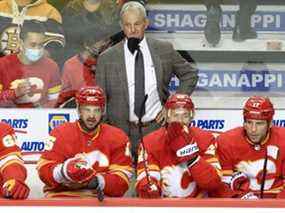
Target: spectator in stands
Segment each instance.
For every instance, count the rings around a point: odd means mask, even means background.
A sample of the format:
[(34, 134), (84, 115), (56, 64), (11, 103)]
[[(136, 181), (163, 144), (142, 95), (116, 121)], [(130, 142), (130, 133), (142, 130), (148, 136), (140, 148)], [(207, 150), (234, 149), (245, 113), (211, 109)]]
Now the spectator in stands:
[[(168, 42), (147, 38), (144, 34), (149, 22), (146, 16), (146, 11), (143, 5), (137, 2), (132, 1), (124, 4), (120, 12), (121, 22), (121, 26), (126, 36), (124, 40), (110, 48), (99, 56), (96, 73), (96, 83), (102, 87), (106, 93), (107, 99), (107, 110), (106, 117), (107, 121), (121, 128), (128, 133), (132, 143), (131, 149), (134, 160), (136, 161), (138, 139), (139, 139), (139, 127), (138, 123), (139, 117), (142, 117), (143, 134), (156, 130), (165, 120), (165, 112), (163, 105), (169, 95), (168, 87), (171, 77), (175, 74), (180, 80), (179, 92), (191, 94), (195, 87), (198, 79), (197, 70), (193, 67), (174, 50), (172, 45)], [(144, 104), (145, 94), (148, 94), (148, 98)]]
[[(45, 44), (53, 47), (56, 45), (64, 46), (65, 41), (61, 24), (62, 20), (60, 13), (52, 6), (45, 1), (47, 0), (2, 0), (0, 3), (0, 36), (1, 34), (0, 53), (3, 55), (5, 55), (18, 52), (20, 44), (18, 39), (20, 30), (24, 22), (28, 22), (32, 20), (36, 20), (41, 22), (45, 24)], [(54, 49), (50, 49), (48, 53), (52, 54)]]
[(17, 145), (17, 141), (14, 129), (10, 125), (0, 121), (0, 188), (0, 196), (3, 197), (13, 199), (26, 199), (28, 196), (30, 191), (29, 187), (25, 183), (25, 181), (27, 176), (27, 172), (22, 159), (21, 151)]
[(238, 127), (222, 133), (217, 139), (217, 152), (221, 165), (223, 173), (223, 180), (237, 193), (246, 193), (250, 192), (261, 198), (270, 198), (279, 197), (285, 194), (284, 190), (285, 146), (285, 129), (280, 127), (272, 126), (272, 121), (275, 110), (269, 98), (258, 96), (253, 96), (248, 99), (245, 104), (243, 110), (243, 118), (244, 120), (243, 127)]
[[(247, 39), (253, 39), (257, 38), (257, 34), (251, 26), (251, 17), (255, 12), (257, 5), (256, 0), (249, 0), (245, 1), (243, 0), (239, 0), (239, 9), (236, 13), (235, 18), (235, 26), (233, 34), (233, 40), (239, 42), (243, 41)], [(208, 42), (213, 45), (217, 45), (219, 43), (221, 36), (220, 25), (219, 25), (221, 17), (222, 12), (221, 7), (221, 0), (203, 0), (207, 8), (207, 20), (204, 32), (205, 33), (205, 37)]]
[(41, 179), (47, 186), (43, 189), (47, 192), (46, 197), (57, 197), (61, 196), (68, 197), (89, 197), (95, 196), (94, 191), (95, 189), (100, 197), (103, 193), (109, 196), (116, 197), (123, 196), (127, 190), (131, 176), (131, 160), (129, 148), (129, 140), (126, 134), (121, 130), (102, 122), (102, 116), (105, 110), (105, 103), (106, 99), (103, 91), (99, 86), (92, 87), (84, 87), (77, 93), (76, 99), (78, 106), (79, 120), (73, 122), (69, 122), (57, 127), (51, 131), (49, 138), (45, 146), (46, 149), (39, 160), (37, 168)]
[(62, 10), (67, 3), (70, 1), (68, 0), (48, 0), (47, 2), (54, 6), (58, 11), (62, 11)]
[[(85, 51), (87, 47), (91, 48), (97, 42), (108, 38), (112, 35), (120, 31), (119, 20), (119, 10), (123, 1), (103, 0), (71, 0), (64, 8), (62, 12), (63, 18), (63, 24), (66, 35), (67, 44), (65, 48), (64, 58), (67, 59), (81, 52)], [(85, 52), (86, 55), (89, 52)]]
[(116, 2), (111, 0), (71, 0), (66, 6), (63, 11), (64, 28), (66, 33), (67, 43), (65, 50), (63, 61), (69, 59), (64, 63), (62, 81), (63, 87), (59, 97), (58, 104), (56, 105), (63, 107), (76, 107), (74, 99), (75, 94), (80, 87), (88, 85), (95, 85), (95, 72), (96, 60), (99, 54), (104, 50), (120, 41), (124, 38), (124, 34), (120, 31), (118, 11), (122, 4), (122, 0)]
[(56, 106), (64, 108), (76, 108), (75, 96), (76, 92), (83, 86), (95, 86), (95, 79), (96, 59), (89, 56), (89, 53), (85, 54), (86, 51), (78, 54), (72, 57), (65, 62), (63, 69), (63, 73), (61, 78), (62, 84), (62, 89), (59, 95)]
[(205, 197), (212, 196), (231, 197), (235, 194), (221, 181), (220, 169), (220, 165), (216, 156), (215, 140), (212, 133), (195, 127), (189, 127), (191, 121), (194, 115), (194, 105), (190, 97), (184, 94), (174, 94), (167, 99), (165, 106), (167, 113), (167, 125), (155, 131), (144, 137), (140, 147), (137, 171), (137, 179), (136, 190), (139, 197), (144, 198), (175, 197), (182, 197), (186, 198), (193, 197)]
[(11, 54), (0, 58), (0, 107), (54, 107), (61, 87), (59, 70), (57, 64), (52, 60), (44, 56), (45, 28), (41, 22), (35, 21), (28, 22), (25, 22), (20, 34), (20, 52), (17, 54)]

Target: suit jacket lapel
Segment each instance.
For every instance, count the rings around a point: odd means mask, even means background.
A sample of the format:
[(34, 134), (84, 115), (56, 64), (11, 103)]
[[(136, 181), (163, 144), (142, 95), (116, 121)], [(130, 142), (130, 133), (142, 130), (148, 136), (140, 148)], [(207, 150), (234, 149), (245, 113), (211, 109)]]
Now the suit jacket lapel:
[(128, 107), (129, 105), (129, 98), (128, 83), (126, 69), (125, 59), (124, 48), (124, 42), (120, 42), (119, 44), (119, 48), (117, 50), (117, 58), (119, 59), (115, 61), (118, 61), (118, 67), (117, 72), (118, 70), (119, 74), (120, 79), (119, 79), (122, 83), (123, 88), (124, 92), (124, 94)]
[(161, 95), (161, 91), (162, 87), (161, 87), (163, 79), (163, 74), (162, 70), (160, 56), (157, 54), (159, 51), (158, 47), (159, 48), (156, 44), (154, 40), (147, 38), (148, 48), (149, 48), (153, 63), (156, 75), (157, 87)]

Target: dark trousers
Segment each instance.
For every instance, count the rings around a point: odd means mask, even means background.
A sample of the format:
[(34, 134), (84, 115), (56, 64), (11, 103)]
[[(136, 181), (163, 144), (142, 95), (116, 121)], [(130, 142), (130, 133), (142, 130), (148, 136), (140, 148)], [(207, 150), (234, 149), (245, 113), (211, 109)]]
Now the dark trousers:
[[(241, 33), (247, 33), (251, 28), (250, 24), (251, 16), (255, 13), (257, 6), (257, 0), (237, 0), (237, 2), (239, 5), (239, 9), (236, 14), (236, 26), (238, 26)], [(207, 8), (208, 11), (212, 5), (215, 8), (219, 8), (217, 9), (221, 10), (221, 7), (220, 7), (223, 2), (222, 0), (203, 0), (203, 3)]]
[[(134, 165), (136, 168), (138, 156), (138, 148), (141, 141), (141, 137), (138, 126), (130, 125), (129, 124), (129, 128), (128, 135), (130, 139), (131, 143), (131, 152)], [(160, 128), (160, 125), (155, 122), (154, 122), (149, 125), (145, 127), (142, 127), (142, 132), (143, 136), (144, 136)]]

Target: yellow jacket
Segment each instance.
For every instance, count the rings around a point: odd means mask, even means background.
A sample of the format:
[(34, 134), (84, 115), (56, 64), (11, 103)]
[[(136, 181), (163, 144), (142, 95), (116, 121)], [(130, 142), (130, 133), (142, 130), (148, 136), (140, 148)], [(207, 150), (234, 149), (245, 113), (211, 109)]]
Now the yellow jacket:
[[(15, 0), (3, 0), (1, 1), (0, 2), (0, 16), (15, 18), (20, 15), (21, 17), (20, 19), (28, 20), (35, 19), (41, 21), (45, 21), (48, 19), (52, 19), (60, 23), (62, 23), (62, 18), (60, 13), (51, 5), (45, 0), (40, 0), (32, 1), (32, 3), (28, 4), (20, 11), (18, 9), (17, 4)], [(18, 0), (19, 3), (22, 0)], [(21, 23), (16, 23), (19, 24)]]
[[(1, 0), (0, 3), (0, 52), (7, 54), (13, 53), (17, 52), (19, 47), (18, 36), (21, 27), (25, 21), (36, 20), (41, 22), (45, 24), (46, 30), (46, 43), (54, 42), (58, 43), (62, 46), (64, 46), (65, 42), (63, 30), (61, 25), (62, 21), (61, 14), (51, 5), (45, 0), (38, 0), (32, 1), (21, 9), (23, 10), (19, 10), (16, 0)], [(18, 0), (19, 3), (22, 0)]]

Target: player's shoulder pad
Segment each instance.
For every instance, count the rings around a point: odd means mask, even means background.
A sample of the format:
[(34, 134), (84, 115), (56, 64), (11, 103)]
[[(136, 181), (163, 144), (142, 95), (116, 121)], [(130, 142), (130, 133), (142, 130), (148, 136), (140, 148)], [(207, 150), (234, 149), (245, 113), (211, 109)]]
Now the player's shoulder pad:
[(0, 122), (0, 149), (5, 148), (7, 148), (15, 146), (17, 141), (14, 130), (9, 124), (2, 122)]
[(216, 141), (217, 141), (217, 145), (218, 147), (222, 147), (226, 146), (227, 147), (237, 144), (236, 140), (240, 141), (244, 136), (244, 131), (243, 127), (238, 127), (231, 129), (227, 131), (223, 132), (217, 136)]
[(284, 127), (272, 126), (271, 129), (271, 134), (272, 136), (270, 137), (274, 138), (272, 137), (276, 138), (276, 141), (280, 142), (279, 145), (285, 148), (285, 129)]
[(157, 150), (158, 150), (163, 147), (164, 144), (166, 140), (167, 135), (166, 137), (167, 132), (165, 127), (162, 127), (144, 136), (143, 141), (146, 148), (146, 149)]
[(195, 140), (201, 150), (206, 150), (210, 145), (210, 144), (214, 143), (215, 138), (212, 132), (207, 130), (204, 130), (200, 128), (196, 127), (190, 127), (190, 134), (193, 134)]
[(102, 123), (100, 129), (101, 132), (100, 133), (106, 142), (108, 141), (108, 143), (116, 144), (118, 145), (127, 143), (129, 140), (129, 139), (126, 133), (120, 128), (104, 123)]
[(5, 134), (9, 132), (13, 132), (14, 130), (11, 125), (8, 124), (4, 122), (0, 122), (0, 129), (1, 133)]
[(61, 124), (53, 129), (51, 130), (50, 135), (61, 133), (64, 134), (66, 132), (70, 133), (73, 129), (77, 127), (77, 126), (76, 122), (66, 122), (62, 124)]

